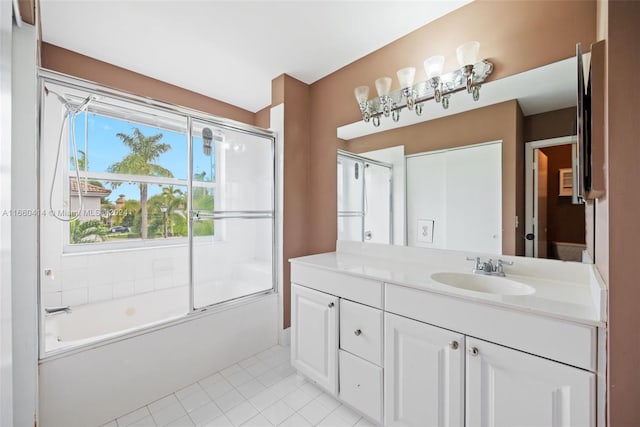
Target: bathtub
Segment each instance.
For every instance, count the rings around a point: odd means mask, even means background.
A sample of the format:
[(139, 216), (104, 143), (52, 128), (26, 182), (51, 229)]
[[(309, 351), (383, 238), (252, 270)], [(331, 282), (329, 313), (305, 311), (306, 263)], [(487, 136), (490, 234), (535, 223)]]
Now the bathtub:
[(188, 312), (188, 289), (184, 286), (155, 291), (123, 298), (71, 307), (71, 313), (63, 313), (51, 315), (45, 315), (44, 326), (45, 334), (44, 343), (47, 352), (64, 348), (73, 347), (131, 332), (138, 329), (142, 326), (150, 326), (183, 316)]
[[(45, 315), (44, 326), (45, 335), (44, 339), (45, 351), (48, 352), (75, 347), (129, 333), (138, 330), (142, 327), (149, 327), (185, 316), (189, 310), (188, 287), (180, 286), (102, 302), (73, 306), (70, 313), (59, 313), (51, 315)], [(251, 276), (251, 269), (239, 279), (208, 281), (196, 284), (194, 291), (196, 306), (205, 306), (235, 299), (244, 296), (271, 290), (270, 276), (264, 270), (264, 265)]]

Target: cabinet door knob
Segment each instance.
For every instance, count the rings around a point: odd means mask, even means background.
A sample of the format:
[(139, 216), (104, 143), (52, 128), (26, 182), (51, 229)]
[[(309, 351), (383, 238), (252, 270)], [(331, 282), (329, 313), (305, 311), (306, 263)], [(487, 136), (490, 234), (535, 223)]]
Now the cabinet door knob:
[(477, 347), (473, 347), (469, 350), (469, 354), (471, 354), (473, 356), (478, 356), (479, 354), (479, 349)]
[(328, 305), (329, 309), (330, 308), (334, 307), (334, 303), (332, 302), (331, 301)]
[(362, 332), (361, 329), (356, 329), (354, 332), (354, 333), (356, 336), (360, 336)]
[(450, 342), (450, 346), (453, 350), (457, 350), (459, 346), (459, 343), (458, 342), (454, 340), (455, 341)]

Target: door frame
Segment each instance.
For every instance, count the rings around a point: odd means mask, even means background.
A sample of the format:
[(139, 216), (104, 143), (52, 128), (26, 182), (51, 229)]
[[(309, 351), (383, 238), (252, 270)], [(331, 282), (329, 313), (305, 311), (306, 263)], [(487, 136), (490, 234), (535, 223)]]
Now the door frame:
[[(566, 136), (529, 142), (525, 143), (525, 236), (530, 233), (534, 232), (533, 228), (534, 220), (534, 197), (538, 197), (534, 192), (534, 150), (541, 148), (572, 144), (572, 164), (576, 161), (576, 153), (577, 135)], [(534, 240), (527, 240), (525, 237), (525, 257), (534, 257)]]

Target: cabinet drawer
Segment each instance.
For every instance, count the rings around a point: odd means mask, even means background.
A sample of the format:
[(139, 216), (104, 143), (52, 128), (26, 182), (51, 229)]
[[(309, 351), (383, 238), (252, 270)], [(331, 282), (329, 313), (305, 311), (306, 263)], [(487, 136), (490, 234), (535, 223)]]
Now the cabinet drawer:
[(340, 368), (339, 381), (339, 397), (347, 403), (377, 422), (382, 422), (382, 368), (377, 366), (344, 351), (339, 350), (339, 364)]
[(596, 328), (594, 327), (520, 311), (478, 303), (401, 286), (387, 285), (385, 299), (386, 311), (452, 330), (463, 332), (467, 335), (483, 339), (547, 358), (592, 371), (596, 371)]
[(342, 297), (381, 309), (383, 308), (383, 283), (374, 280), (358, 277), (318, 268), (311, 267), (297, 263), (291, 263), (291, 282), (323, 292)]
[(340, 348), (363, 358), (377, 365), (382, 366), (382, 338), (383, 312), (377, 309), (343, 299), (340, 303)]

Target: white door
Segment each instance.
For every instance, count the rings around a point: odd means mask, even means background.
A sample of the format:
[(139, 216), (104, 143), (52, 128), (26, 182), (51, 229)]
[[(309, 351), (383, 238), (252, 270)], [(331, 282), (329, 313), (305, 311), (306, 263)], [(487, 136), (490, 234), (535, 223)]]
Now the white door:
[(385, 426), (447, 427), (464, 425), (464, 402), (464, 335), (391, 314), (385, 313), (384, 403)]
[(534, 257), (539, 258), (548, 258), (547, 249), (547, 209), (548, 193), (547, 189), (548, 185), (548, 156), (543, 153), (540, 149), (535, 149), (534, 177)]
[(535, 356), (472, 338), (467, 338), (466, 377), (466, 426), (498, 427), (529, 426), (564, 427), (568, 426), (585, 427), (595, 426), (595, 374)]
[(338, 329), (339, 299), (335, 296), (292, 284), (291, 291), (291, 363), (294, 368), (333, 394), (337, 394), (338, 374), (337, 366), (338, 348)]

